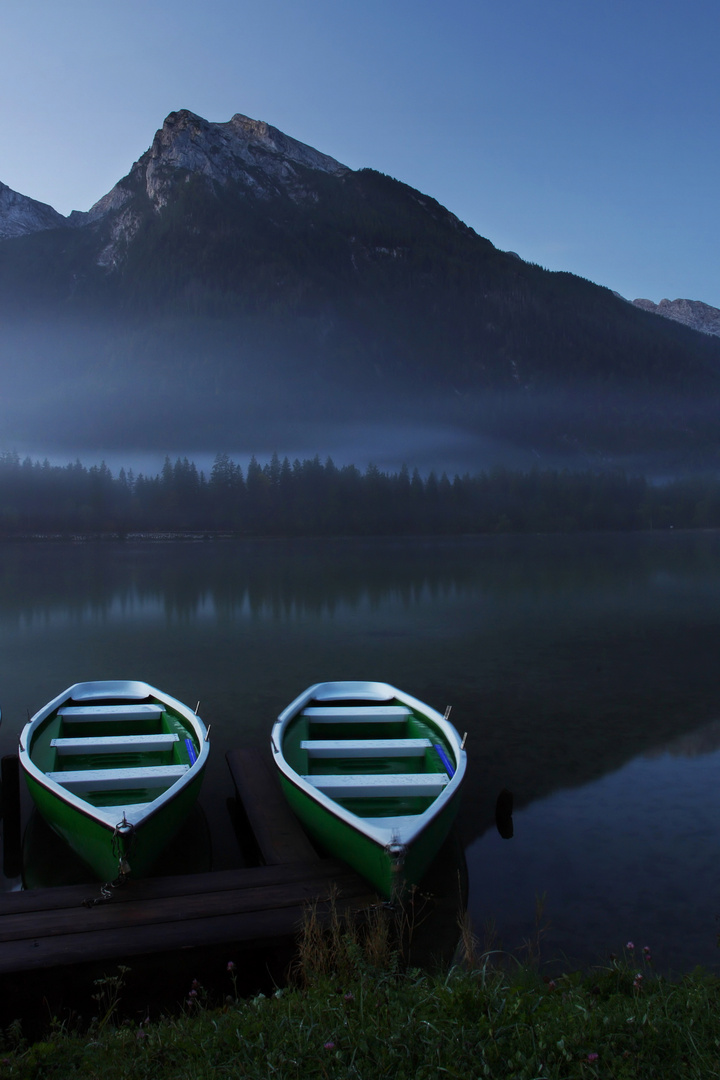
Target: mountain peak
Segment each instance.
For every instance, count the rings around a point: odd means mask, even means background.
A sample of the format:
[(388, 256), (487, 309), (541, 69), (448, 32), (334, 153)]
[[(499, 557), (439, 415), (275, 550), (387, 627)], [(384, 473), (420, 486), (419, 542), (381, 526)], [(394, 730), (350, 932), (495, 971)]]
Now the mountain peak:
[(244, 179), (252, 188), (263, 187), (261, 174), (284, 186), (293, 172), (292, 166), (296, 165), (336, 175), (349, 171), (346, 167), (329, 156), (286, 135), (273, 126), (238, 113), (227, 122), (210, 122), (188, 110), (169, 113), (162, 127), (156, 134), (150, 149), (138, 162), (152, 172), (155, 165), (198, 172), (221, 184)]
[(0, 240), (24, 235), (52, 228), (62, 227), (67, 224), (67, 220), (49, 205), (19, 194), (3, 183), (0, 183)]
[(186, 109), (170, 113), (156, 134), (150, 147), (133, 166), (129, 174), (91, 208), (84, 220), (92, 222), (111, 217), (111, 242), (101, 255), (100, 264), (107, 266), (116, 264), (123, 246), (135, 233), (139, 225), (138, 211), (131, 208), (133, 197), (143, 194), (157, 213), (171, 200), (176, 186), (192, 177), (200, 178), (211, 188), (234, 184), (253, 197), (262, 200), (282, 193), (299, 203), (307, 197), (306, 170), (317, 171), (341, 177), (351, 170), (334, 159), (290, 137), (263, 121), (257, 121), (238, 113), (226, 122), (211, 122)]
[(130, 173), (90, 210), (93, 221), (125, 203), (139, 188), (143, 188), (157, 210), (166, 204), (173, 182), (192, 174), (202, 176), (209, 182), (224, 186), (231, 182), (239, 182), (258, 197), (274, 195), (281, 188), (292, 195), (293, 189), (303, 185), (297, 167), (339, 175), (347, 174), (348, 168), (330, 157), (290, 137), (263, 121), (256, 121), (238, 112), (226, 123), (209, 122), (186, 108), (169, 114), (155, 136), (151, 146), (134, 165)]

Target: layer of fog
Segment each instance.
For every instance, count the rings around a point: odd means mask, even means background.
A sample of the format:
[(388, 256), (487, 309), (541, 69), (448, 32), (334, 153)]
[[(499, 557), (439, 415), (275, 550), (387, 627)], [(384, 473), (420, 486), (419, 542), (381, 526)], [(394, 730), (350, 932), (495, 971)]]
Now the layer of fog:
[(370, 463), (387, 472), (418, 468), (421, 473), (474, 474), (501, 466), (513, 469), (623, 470), (657, 479), (717, 469), (720, 459), (717, 402), (650, 391), (630, 393), (600, 387), (516, 387), (505, 390), (459, 387), (443, 379), (442, 369), (432, 373), (396, 371), (389, 360), (381, 363), (282, 349), (278, 340), (272, 350), (231, 336), (225, 326), (216, 339), (198, 337), (198, 326), (183, 346), (178, 326), (174, 326), (172, 349), (159, 326), (114, 332), (110, 325), (33, 327), (26, 322), (18, 330), (4, 326), (0, 341), (0, 449), (61, 465), (78, 459), (87, 466), (104, 461), (115, 474), (122, 468), (155, 476), (166, 459), (188, 458), (208, 476), (215, 456), (222, 451), (245, 468), (252, 454), (263, 464), (276, 452), (281, 459), (332, 458), (337, 466), (353, 464), (363, 471)]

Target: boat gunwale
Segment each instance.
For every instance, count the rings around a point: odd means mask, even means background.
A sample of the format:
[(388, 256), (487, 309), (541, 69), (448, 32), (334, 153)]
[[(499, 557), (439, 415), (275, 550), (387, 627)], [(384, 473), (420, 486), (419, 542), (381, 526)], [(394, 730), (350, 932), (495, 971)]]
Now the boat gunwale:
[[(306, 796), (347, 825), (382, 847), (397, 843), (409, 846), (457, 794), (466, 771), (467, 755), (461, 744), (459, 733), (447, 719), (431, 706), (387, 683), (359, 681), (314, 683), (281, 712), (272, 728), (271, 737), (271, 750), (277, 766), (285, 778)], [(393, 826), (381, 827), (352, 812), (305, 780), (286, 760), (283, 750), (283, 738), (286, 729), (309, 701), (318, 698), (318, 691), (322, 689), (327, 696), (331, 688), (337, 688), (336, 699), (355, 699), (381, 702), (392, 698), (408, 706), (437, 727), (447, 740), (455, 757), (455, 772), (443, 789), (420, 814), (397, 815), (392, 818)], [(330, 702), (332, 697), (325, 696), (321, 700)], [(402, 825), (398, 826), (398, 817), (403, 818)]]
[(117, 806), (113, 807), (113, 814), (107, 813), (105, 807), (97, 807), (52, 779), (35, 764), (30, 755), (30, 748), (35, 731), (45, 720), (69, 701), (100, 701), (112, 698), (125, 698), (129, 701), (151, 698), (177, 712), (189, 722), (198, 739), (200, 751), (195, 762), (157, 798), (143, 804), (142, 809), (133, 810), (133, 804), (129, 803), (123, 810), (125, 822), (136, 827), (154, 817), (203, 771), (209, 754), (209, 741), (204, 723), (188, 706), (172, 696), (141, 680), (76, 682), (44, 706), (24, 725), (19, 737), (19, 761), (27, 776), (53, 796), (108, 830), (114, 831), (117, 826)]

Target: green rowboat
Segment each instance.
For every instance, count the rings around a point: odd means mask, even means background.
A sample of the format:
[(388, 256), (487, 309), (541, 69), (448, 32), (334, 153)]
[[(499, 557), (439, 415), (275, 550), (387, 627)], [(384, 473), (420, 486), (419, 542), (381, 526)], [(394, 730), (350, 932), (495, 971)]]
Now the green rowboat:
[(141, 681), (103, 681), (76, 683), (45, 706), (27, 723), (20, 736), (19, 757), (31, 796), (42, 816), (102, 880), (146, 873), (192, 809), (198, 796), (209, 751), (208, 733), (201, 719), (186, 705)]
[(315, 684), (283, 710), (272, 729), (271, 750), (287, 800), (311, 836), (328, 852), (343, 859), (374, 885), (383, 896), (390, 897), (419, 882), (447, 836), (457, 812), (460, 790), (466, 768), (466, 756), (458, 733), (447, 719), (430, 707), (386, 683), (352, 681)]

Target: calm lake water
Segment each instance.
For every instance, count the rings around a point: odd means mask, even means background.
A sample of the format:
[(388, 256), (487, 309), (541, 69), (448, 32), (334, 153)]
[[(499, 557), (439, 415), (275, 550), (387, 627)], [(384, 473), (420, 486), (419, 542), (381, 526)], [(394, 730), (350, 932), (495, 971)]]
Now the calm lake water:
[[(670, 533), (627, 536), (505, 537), (439, 540), (6, 543), (0, 547), (0, 750), (11, 753), (26, 717), (70, 684), (84, 679), (140, 678), (195, 706), (212, 729), (213, 748), (202, 798), (217, 868), (236, 865), (240, 856), (226, 808), (233, 791), (223, 754), (231, 747), (248, 743), (267, 751), (270, 727), (280, 709), (312, 682), (333, 679), (374, 679), (392, 682), (442, 711), (450, 703), (455, 726), (468, 734), (469, 773), (458, 825), (470, 877), (469, 911), (479, 940), (517, 951), (535, 934), (536, 898), (543, 897), (543, 955), (585, 965), (620, 951), (628, 940), (651, 948), (655, 965), (667, 971), (717, 965), (720, 904), (720, 533)], [(514, 792), (514, 836), (504, 841), (494, 825), (495, 800), (503, 787)]]

